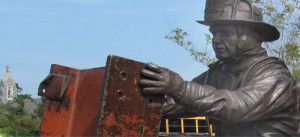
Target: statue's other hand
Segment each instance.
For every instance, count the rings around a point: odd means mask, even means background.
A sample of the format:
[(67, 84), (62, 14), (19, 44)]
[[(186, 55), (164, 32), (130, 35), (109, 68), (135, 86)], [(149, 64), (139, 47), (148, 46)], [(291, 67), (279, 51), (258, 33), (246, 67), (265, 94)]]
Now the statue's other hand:
[(147, 63), (145, 69), (143, 69), (141, 73), (146, 77), (140, 80), (140, 84), (144, 86), (143, 93), (146, 94), (164, 94), (174, 98), (179, 98), (184, 90), (185, 84), (182, 78), (176, 73), (165, 68), (160, 67), (152, 63)]

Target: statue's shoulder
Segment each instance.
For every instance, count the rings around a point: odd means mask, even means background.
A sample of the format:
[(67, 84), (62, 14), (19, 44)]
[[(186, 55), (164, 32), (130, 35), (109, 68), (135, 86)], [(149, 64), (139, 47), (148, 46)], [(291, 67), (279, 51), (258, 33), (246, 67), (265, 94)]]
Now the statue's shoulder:
[(207, 80), (210, 74), (214, 72), (213, 71), (217, 70), (215, 69), (217, 68), (221, 65), (221, 61), (217, 61), (213, 63), (208, 65), (209, 69), (203, 73), (193, 79), (192, 82), (198, 83), (201, 84), (206, 84), (207, 82)]
[(272, 66), (282, 66), (283, 69), (287, 69), (288, 70), (287, 66), (285, 64), (283, 59), (271, 56), (266, 56), (268, 57), (263, 57), (259, 59), (251, 64), (247, 71), (252, 72), (250, 71), (255, 72), (259, 69), (264, 69), (266, 68), (271, 69), (269, 68), (270, 64)]
[[(280, 73), (281, 72), (277, 70), (280, 70), (289, 71), (287, 67), (284, 62), (284, 60), (276, 57), (268, 56), (267, 57), (263, 57), (257, 60), (251, 64), (245, 72), (245, 73), (242, 80), (242, 85), (243, 85), (252, 77), (257, 76), (254, 74), (257, 74), (261, 72), (268, 71), (272, 70), (272, 69), (276, 70), (276, 72)], [(280, 68), (282, 69), (279, 69)]]
[(219, 60), (215, 62), (208, 65), (210, 71), (214, 70), (219, 67), (222, 63), (223, 62)]

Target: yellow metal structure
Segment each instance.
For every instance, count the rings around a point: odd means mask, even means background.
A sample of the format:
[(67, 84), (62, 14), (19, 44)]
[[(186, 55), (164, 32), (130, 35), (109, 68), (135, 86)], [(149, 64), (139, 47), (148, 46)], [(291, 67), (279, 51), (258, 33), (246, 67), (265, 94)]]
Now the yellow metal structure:
[(160, 135), (183, 134), (204, 136), (203, 135), (215, 136), (215, 133), (213, 132), (213, 128), (209, 121), (206, 117), (202, 116), (198, 116), (200, 117), (185, 118), (173, 119), (166, 119), (162, 120)]

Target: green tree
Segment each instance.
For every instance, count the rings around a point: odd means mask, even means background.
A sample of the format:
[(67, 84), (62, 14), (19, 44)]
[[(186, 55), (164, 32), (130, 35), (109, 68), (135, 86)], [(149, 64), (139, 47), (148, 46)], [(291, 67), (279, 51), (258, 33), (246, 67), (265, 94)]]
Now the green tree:
[(26, 111), (25, 106), (25, 100), (30, 100), (31, 102), (35, 102), (31, 97), (30, 95), (26, 94), (24, 95), (17, 95), (17, 97), (15, 97), (13, 101), (10, 101), (5, 104), (1, 104), (0, 107), (0, 129), (1, 127), (0, 134), (1, 134), (5, 136), (38, 136), (39, 134), (39, 130), (41, 119), (40, 117), (36, 117), (34, 113), (29, 115)]
[(292, 73), (295, 77), (300, 78), (300, 62), (299, 64), (300, 56), (300, 47), (299, 43), (300, 21), (300, 0), (254, 0), (253, 2), (256, 6), (260, 7), (263, 11), (265, 16), (265, 21), (277, 27), (281, 35), (280, 39), (274, 42), (270, 43), (264, 43), (264, 47), (267, 49), (269, 54), (280, 58), (284, 59), (287, 65)]
[(205, 65), (208, 65), (216, 61), (216, 58), (212, 56), (210, 51), (208, 45), (211, 44), (211, 39), (212, 41), (211, 35), (207, 34), (205, 34), (206, 39), (207, 43), (206, 45), (207, 48), (203, 51), (197, 50), (195, 47), (195, 46), (192, 41), (188, 40), (189, 35), (188, 32), (187, 32), (180, 28), (176, 28), (172, 30), (165, 38), (170, 40), (174, 42), (178, 45), (182, 47), (187, 51), (188, 51), (193, 58), (197, 61), (200, 62)]
[(34, 111), (34, 116), (38, 118), (41, 118), (43, 114), (44, 106), (46, 99), (45, 97), (41, 97), (41, 103), (37, 104), (37, 107)]
[[(300, 12), (299, 14), (300, 5), (299, 4), (300, 0), (250, 0), (253, 4), (259, 7), (263, 10), (265, 23), (266, 22), (273, 25), (277, 27), (281, 35), (280, 39), (276, 41), (272, 42), (267, 42), (263, 43), (263, 47), (267, 50), (269, 55), (278, 57), (284, 59), (286, 64), (290, 70), (293, 76), (300, 79), (300, 47), (299, 43), (300, 21)], [(174, 42), (188, 51), (195, 60), (207, 65), (217, 60), (214, 57), (210, 55), (211, 51), (208, 45), (211, 45), (211, 34), (205, 34), (207, 42), (207, 49), (199, 51), (193, 46), (195, 46), (188, 38), (189, 34), (181, 28), (175, 28), (164, 38), (166, 38)]]

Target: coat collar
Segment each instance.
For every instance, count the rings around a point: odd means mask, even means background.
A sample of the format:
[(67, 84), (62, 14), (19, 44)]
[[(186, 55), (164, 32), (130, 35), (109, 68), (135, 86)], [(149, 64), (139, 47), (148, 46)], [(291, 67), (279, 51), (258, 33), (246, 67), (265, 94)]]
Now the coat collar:
[(241, 72), (247, 70), (251, 65), (252, 64), (260, 59), (268, 56), (266, 50), (263, 48), (258, 48), (246, 52), (240, 56), (238, 57), (236, 57), (226, 61), (221, 61), (221, 69), (226, 72), (231, 73), (236, 73)]

